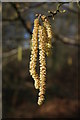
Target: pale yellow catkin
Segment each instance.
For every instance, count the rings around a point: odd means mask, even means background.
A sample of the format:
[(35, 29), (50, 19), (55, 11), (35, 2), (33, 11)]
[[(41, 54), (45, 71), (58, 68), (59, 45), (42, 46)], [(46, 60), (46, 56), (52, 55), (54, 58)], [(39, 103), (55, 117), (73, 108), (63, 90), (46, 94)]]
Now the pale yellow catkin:
[(48, 55), (52, 46), (51, 40), (52, 38), (52, 33), (53, 35), (52, 30), (50, 23), (44, 14), (41, 18), (42, 18), (43, 24), (46, 29), (48, 38), (47, 37), (46, 48), (46, 54)]
[(45, 48), (46, 36), (46, 32), (44, 27), (43, 26), (39, 26), (39, 55), (40, 69), (40, 85), (39, 92), (38, 105), (41, 105), (42, 104), (44, 100), (45, 88), (46, 72), (46, 67), (45, 54)]
[(39, 77), (36, 71), (37, 58), (38, 48), (38, 32), (39, 24), (39, 20), (37, 17), (34, 21), (34, 27), (32, 37), (32, 43), (31, 50), (30, 63), (30, 75), (32, 75), (32, 77), (34, 80), (34, 85), (36, 89), (39, 89)]
[[(32, 37), (32, 44), (31, 49), (30, 64), (30, 75), (32, 75), (32, 77), (34, 80), (34, 85), (36, 89), (40, 89), (39, 90), (38, 105), (42, 105), (42, 104), (44, 100), (45, 91), (46, 85), (46, 53), (48, 56), (51, 46), (52, 33), (51, 26), (49, 22), (46, 17), (47, 16), (42, 15), (44, 16), (41, 16), (41, 18), (43, 22), (43, 26), (40, 25), (39, 22), (40, 17), (38, 16), (39, 17), (34, 20), (34, 27)], [(40, 70), (40, 74), (39, 77), (36, 71), (37, 58), (38, 50), (38, 38), (39, 40), (39, 56)]]

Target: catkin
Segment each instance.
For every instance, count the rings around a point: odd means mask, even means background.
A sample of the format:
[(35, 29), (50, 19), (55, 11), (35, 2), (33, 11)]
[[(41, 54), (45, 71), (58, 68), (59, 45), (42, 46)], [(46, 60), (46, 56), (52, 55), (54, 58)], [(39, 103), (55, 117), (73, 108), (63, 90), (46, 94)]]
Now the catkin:
[[(46, 54), (48, 55), (50, 51), (51, 46), (52, 48), (51, 43), (52, 33), (51, 26), (49, 22), (46, 17), (47, 16), (42, 15), (44, 16), (39, 15), (34, 21), (34, 27), (32, 37), (32, 44), (31, 49), (30, 64), (30, 74), (34, 80), (34, 85), (36, 89), (39, 89), (38, 100), (38, 105), (42, 105), (43, 102), (45, 98), (44, 99), (46, 84)], [(40, 67), (39, 65), (40, 69), (40, 75), (37, 74), (36, 69), (37, 60), (38, 48), (38, 42), (39, 44), (39, 61)], [(40, 16), (43, 24), (41, 26), (39, 22)]]
[(34, 27), (32, 37), (32, 44), (31, 51), (30, 64), (30, 75), (32, 75), (32, 77), (34, 80), (34, 85), (37, 90), (39, 87), (39, 77), (36, 71), (37, 55), (38, 51), (38, 35), (39, 21), (37, 17), (34, 21)]
[(44, 27), (46, 28), (48, 39), (47, 37), (46, 47), (46, 51), (47, 57), (49, 55), (51, 47), (52, 47), (51, 38), (52, 40), (52, 31), (51, 26), (47, 18), (45, 18), (47, 17), (43, 15), (41, 18), (42, 18)]
[(45, 88), (46, 72), (46, 67), (45, 54), (45, 46), (46, 36), (46, 32), (44, 27), (43, 26), (39, 26), (39, 54), (40, 68), (40, 85), (39, 92), (38, 105), (41, 105), (42, 104), (44, 100)]

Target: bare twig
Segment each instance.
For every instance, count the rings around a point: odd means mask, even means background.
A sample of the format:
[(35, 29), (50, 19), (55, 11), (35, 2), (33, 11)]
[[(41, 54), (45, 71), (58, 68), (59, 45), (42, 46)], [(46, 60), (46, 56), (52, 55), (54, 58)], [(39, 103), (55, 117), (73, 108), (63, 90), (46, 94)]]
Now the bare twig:
[(66, 11), (64, 10), (60, 10), (60, 7), (64, 4), (69, 4), (69, 2), (61, 2), (63, 3), (59, 3), (56, 10), (54, 12), (50, 11), (47, 11), (51, 14), (46, 17), (50, 17), (55, 18), (53, 17), (59, 13), (62, 13)]
[(3, 53), (3, 57), (2, 55), (3, 58), (10, 57), (13, 55), (15, 55), (17, 53), (17, 49), (14, 49), (9, 52)]
[(74, 46), (80, 47), (80, 45), (79, 40), (74, 40), (70, 38), (68, 38), (64, 36), (57, 34), (54, 35), (57, 40), (59, 40), (65, 44), (71, 45)]
[(78, 11), (70, 8), (66, 6), (63, 6), (63, 8), (70, 12), (72, 12), (74, 14), (80, 14), (80, 13), (79, 9)]
[(27, 27), (25, 21), (22, 17), (19, 10), (18, 9), (14, 3), (10, 3), (15, 10), (16, 10), (18, 17), (26, 30), (31, 34), (32, 34), (31, 30)]
[(2, 21), (7, 22), (11, 22), (19, 20), (19, 18), (17, 17), (12, 19), (8, 18), (2, 18)]
[[(10, 3), (17, 13), (18, 17), (18, 18), (14, 20), (16, 20), (19, 19), (23, 25), (23, 26), (26, 30), (27, 31), (31, 34), (29, 35), (32, 35), (32, 32), (27, 26), (24, 19), (22, 17), (20, 12), (14, 3)], [(59, 38), (59, 40), (65, 44), (73, 45), (76, 46), (80, 46), (80, 44), (78, 44), (78, 41), (76, 44), (75, 40), (71, 40), (68, 38), (66, 38), (60, 35), (60, 36), (56, 34), (55, 37), (58, 38)], [(46, 16), (49, 17), (50, 18), (51, 16), (53, 19), (56, 14), (57, 16), (57, 13), (63, 13), (64, 11), (65, 10), (61, 11), (60, 8), (63, 4), (69, 4), (69, 2), (62, 2), (64, 3), (59, 3), (56, 10), (54, 12), (50, 11), (49, 10), (50, 15)], [(41, 3), (41, 5), (42, 5), (42, 4)], [(11, 21), (11, 20), (10, 19), (10, 21)]]

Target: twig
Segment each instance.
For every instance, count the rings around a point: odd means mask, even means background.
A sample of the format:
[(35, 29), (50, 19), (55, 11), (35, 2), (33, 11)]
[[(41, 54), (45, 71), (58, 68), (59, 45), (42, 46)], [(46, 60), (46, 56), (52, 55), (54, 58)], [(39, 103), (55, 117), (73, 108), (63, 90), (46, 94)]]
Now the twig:
[[(80, 45), (79, 40), (74, 40), (63, 36), (58, 34), (55, 34), (54, 37), (58, 40), (59, 40), (65, 44), (71, 45), (74, 46), (80, 47)], [(77, 42), (76, 43), (76, 41), (77, 41)]]
[(6, 22), (8, 22), (6, 21), (11, 22), (19, 20), (19, 18), (17, 17), (13, 19), (8, 18), (10, 19), (6, 18), (2, 18), (2, 21)]
[(70, 8), (66, 6), (63, 6), (63, 8), (70, 12), (72, 12), (74, 14), (80, 14), (80, 13), (79, 9), (78, 11)]
[(50, 11), (47, 12), (51, 14), (51, 15), (46, 16), (48, 17), (52, 17), (54, 20), (54, 16), (58, 14), (59, 13), (64, 13), (66, 11), (64, 10), (60, 10), (60, 7), (64, 4), (69, 4), (69, 2), (62, 2), (64, 3), (59, 3), (56, 10), (54, 12)]
[(25, 21), (22, 17), (19, 10), (18, 9), (14, 3), (10, 3), (15, 10), (16, 10), (18, 17), (26, 30), (31, 34), (32, 34), (31, 30), (27, 27)]
[[(29, 35), (32, 35), (32, 32), (27, 26), (24, 19), (22, 17), (20, 12), (14, 3), (10, 3), (15, 10), (16, 10), (18, 17), (18, 18), (21, 22), (23, 25), (23, 26), (26, 30), (27, 31), (31, 34)], [(76, 46), (80, 46), (80, 44), (76, 43), (74, 42), (76, 41), (70, 40), (69, 42), (69, 39), (64, 37), (64, 38), (63, 40), (63, 36), (61, 36), (55, 35), (55, 37), (59, 38), (59, 40), (63, 42), (65, 44), (73, 45)], [(64, 11), (65, 10), (61, 11), (60, 8), (63, 4), (69, 4), (69, 2), (62, 2), (64, 3), (59, 3), (57, 7), (56, 11), (52, 12), (53, 11), (49, 11), (50, 15), (46, 16), (49, 17), (55, 18), (53, 17), (58, 13), (63, 13)]]

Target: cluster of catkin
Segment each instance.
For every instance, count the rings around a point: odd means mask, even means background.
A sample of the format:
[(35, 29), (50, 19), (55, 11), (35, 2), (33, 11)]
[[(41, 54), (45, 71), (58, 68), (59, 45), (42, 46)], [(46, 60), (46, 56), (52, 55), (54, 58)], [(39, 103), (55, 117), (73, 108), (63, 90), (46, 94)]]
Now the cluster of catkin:
[[(44, 16), (38, 17), (34, 20), (34, 27), (32, 37), (31, 53), (30, 60), (30, 74), (34, 80), (34, 85), (36, 89), (40, 89), (39, 90), (38, 105), (41, 105), (43, 103), (44, 99), (46, 85), (45, 80), (46, 82), (46, 54), (48, 55), (49, 52), (51, 47), (51, 43), (52, 33), (51, 26), (47, 18), (45, 17), (47, 16), (42, 15)], [(37, 62), (38, 49), (39, 47), (39, 57), (40, 75), (38, 75), (36, 70)], [(41, 18), (43, 24), (41, 25), (40, 26), (40, 21), (39, 19)]]

